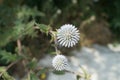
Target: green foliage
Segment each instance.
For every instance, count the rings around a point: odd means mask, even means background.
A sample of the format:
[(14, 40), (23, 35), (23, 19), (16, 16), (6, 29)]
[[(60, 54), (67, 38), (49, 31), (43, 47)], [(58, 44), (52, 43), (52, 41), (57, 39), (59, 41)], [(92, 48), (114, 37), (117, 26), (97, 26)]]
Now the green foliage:
[[(4, 46), (11, 41), (11, 37), (12, 37), (13, 31), (11, 28), (8, 28), (4, 30), (4, 29), (0, 29), (0, 48), (1, 46)], [(3, 31), (2, 30), (3, 30)]]
[[(0, 3), (0, 12), (1, 10), (0, 15), (0, 30), (2, 26), (3, 29), (3, 27), (12, 25), (13, 21), (14, 19), (15, 21), (15, 17), (16, 9), (17, 5), (15, 4), (19, 4), (18, 0), (11, 0), (13, 1), (7, 0), (1, 0)], [(15, 6), (16, 6), (16, 7), (15, 8)]]
[(34, 8), (30, 8), (27, 6), (23, 6), (19, 8), (18, 9), (17, 17), (19, 20), (26, 21), (24, 20), (29, 20), (29, 18), (31, 15), (34, 19), (36, 16), (41, 16), (41, 17), (45, 16), (45, 14), (39, 11), (38, 11), (36, 7)]
[(2, 73), (6, 71), (6, 68), (4, 67), (0, 67), (0, 73)]
[(6, 72), (6, 68), (4, 67), (0, 67), (0, 74), (2, 74), (0, 80), (16, 80)]
[(53, 71), (54, 74), (60, 75), (64, 75), (65, 73), (65, 71)]
[(5, 80), (16, 80), (6, 72), (4, 72), (2, 76), (2, 79)]
[[(76, 0), (77, 2), (78, 3), (73, 3), (73, 0), (63, 0), (65, 1), (59, 0), (34, 0), (36, 1), (30, 0), (0, 0), (0, 57), (1, 63), (5, 63), (4, 62), (8, 63), (13, 62), (20, 59), (21, 58), (17, 53), (19, 52), (6, 51), (8, 50), (4, 47), (8, 47), (13, 50), (14, 50), (18, 47), (16, 42), (17, 42), (18, 39), (20, 39), (23, 46), (25, 46), (27, 47), (21, 50), (27, 49), (26, 50), (26, 52), (24, 52), (23, 56), (27, 57), (29, 56), (30, 58), (30, 59), (31, 60), (27, 59), (27, 63), (25, 65), (29, 69), (34, 71), (36, 67), (37, 63), (37, 59), (35, 57), (34, 59), (34, 54), (31, 54), (30, 56), (28, 54), (33, 52), (35, 51), (30, 50), (29, 51), (30, 47), (35, 49), (36, 53), (38, 56), (45, 52), (40, 52), (46, 48), (46, 44), (48, 45), (47, 40), (40, 37), (44, 37), (46, 34), (50, 33), (49, 32), (52, 28), (55, 29), (59, 26), (64, 23), (72, 23), (79, 26), (82, 21), (86, 20), (92, 16), (94, 16), (98, 19), (105, 18), (108, 23), (110, 24), (110, 29), (114, 32), (112, 33), (118, 37), (119, 37), (120, 27), (120, 0), (100, 0), (97, 2), (92, 1), (94, 0)], [(0, 72), (4, 71), (5, 72), (2, 76), (3, 80), (14, 80), (7, 72), (4, 68), (0, 67)], [(28, 80), (39, 80), (39, 79), (34, 72), (30, 72)], [(36, 74), (40, 75), (46, 72), (46, 69), (43, 69)], [(12, 42), (14, 42), (15, 47), (9, 46), (11, 47), (7, 46)], [(87, 79), (91, 76), (84, 72), (85, 76), (86, 74), (86, 79)], [(54, 72), (57, 74), (64, 74), (64, 72)], [(51, 42), (53, 41), (53, 37), (55, 36), (52, 36)], [(46, 41), (46, 43), (47, 44), (43, 43), (42, 41)], [(54, 53), (49, 52), (49, 53), (54, 54), (55, 52), (51, 51)], [(81, 76), (77, 76), (78, 80), (80, 77)], [(39, 46), (39, 48), (33, 46)], [(50, 27), (53, 26), (55, 27)], [(40, 44), (38, 43), (41, 42)], [(41, 33), (42, 31), (42, 35)], [(29, 43), (29, 47), (28, 45)]]
[(35, 69), (37, 65), (37, 61), (34, 57), (32, 60), (33, 61), (30, 61), (27, 65), (28, 68), (31, 69)]
[(27, 80), (39, 80), (39, 79), (36, 75), (35, 73), (30, 73), (29, 77), (30, 75), (30, 79)]
[(40, 31), (44, 33), (48, 34), (49, 30), (50, 32), (51, 27), (43, 24), (36, 24), (37, 27), (39, 27)]
[(111, 28), (114, 33), (117, 34), (118, 38), (119, 37), (120, 27), (120, 0), (116, 0), (113, 5), (114, 5), (115, 9), (113, 10), (115, 10), (113, 14), (110, 15), (113, 15), (113, 19), (111, 21)]
[(13, 62), (20, 59), (20, 58), (17, 54), (13, 54), (4, 50), (0, 50), (0, 52), (1, 60), (5, 60), (7, 62), (5, 63)]
[(16, 24), (15, 28), (14, 26), (13, 39), (24, 38), (25, 35), (32, 36), (30, 37), (35, 37), (36, 36), (36, 32), (34, 32), (34, 26), (35, 22), (33, 21), (26, 23), (20, 23)]
[(97, 14), (100, 18), (102, 17), (106, 18), (108, 22), (110, 25), (109, 24), (111, 31), (113, 32), (113, 36), (114, 34), (118, 39), (120, 30), (120, 23), (119, 25), (120, 21), (120, 14), (119, 16), (120, 12), (120, 0), (100, 0), (99, 2), (95, 3), (95, 8), (94, 8)]
[[(11, 41), (15, 40), (26, 35), (28, 35), (32, 37), (35, 37), (36, 35), (36, 33), (35, 33), (33, 28), (35, 23), (33, 22), (35, 21), (29, 21), (35, 19), (36, 16), (46, 16), (41, 12), (36, 9), (38, 8), (30, 8), (26, 6), (21, 6), (23, 7), (17, 6), (14, 11), (11, 11), (14, 13), (10, 13), (9, 12), (10, 17), (14, 17), (12, 18), (7, 18), (7, 20), (5, 20), (3, 22), (2, 17), (1, 20), (2, 20), (0, 25), (0, 38), (1, 36), (0, 42), (0, 46), (4, 46)], [(12, 21), (9, 23), (13, 24), (14, 22), (14, 25), (9, 25), (7, 22), (7, 21), (8, 20)], [(4, 25), (2, 23), (5, 23), (5, 27), (1, 27)], [(15, 15), (17, 16), (11, 16), (10, 14)], [(3, 10), (4, 10), (1, 6), (0, 8)], [(9, 8), (7, 9), (5, 9), (6, 10), (10, 10)], [(3, 15), (3, 20), (4, 18), (6, 19)], [(11, 19), (13, 20), (10, 20)]]

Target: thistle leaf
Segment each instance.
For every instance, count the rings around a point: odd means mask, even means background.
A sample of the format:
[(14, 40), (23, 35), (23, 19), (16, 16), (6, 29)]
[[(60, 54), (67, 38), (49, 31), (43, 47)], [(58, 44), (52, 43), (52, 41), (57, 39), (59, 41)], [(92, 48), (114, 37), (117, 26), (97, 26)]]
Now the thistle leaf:
[(13, 54), (4, 50), (0, 50), (0, 52), (1, 60), (5, 60), (6, 62), (7, 63), (15, 61), (21, 58), (19, 57), (21, 56), (19, 56), (15, 54)]
[(41, 32), (48, 34), (48, 33), (51, 28), (50, 26), (42, 24), (36, 24), (39, 28)]
[(33, 80), (39, 80), (39, 78), (35, 75), (37, 74), (31, 73), (30, 74), (30, 78), (28, 79)]

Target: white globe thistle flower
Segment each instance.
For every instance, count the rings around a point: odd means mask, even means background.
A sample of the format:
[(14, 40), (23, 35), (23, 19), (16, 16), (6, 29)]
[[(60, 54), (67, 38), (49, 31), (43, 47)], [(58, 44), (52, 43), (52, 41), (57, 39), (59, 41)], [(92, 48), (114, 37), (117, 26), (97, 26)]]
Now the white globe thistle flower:
[(57, 39), (58, 43), (62, 46), (68, 47), (72, 47), (77, 43), (78, 43), (80, 37), (79, 34), (80, 34), (78, 30), (76, 29), (78, 28), (74, 28), (76, 27), (70, 24), (66, 24), (62, 26), (61, 27), (61, 28), (57, 30)]
[(68, 66), (68, 62), (67, 58), (63, 55), (56, 55), (53, 59), (52, 64), (55, 69), (59, 71), (66, 70)]

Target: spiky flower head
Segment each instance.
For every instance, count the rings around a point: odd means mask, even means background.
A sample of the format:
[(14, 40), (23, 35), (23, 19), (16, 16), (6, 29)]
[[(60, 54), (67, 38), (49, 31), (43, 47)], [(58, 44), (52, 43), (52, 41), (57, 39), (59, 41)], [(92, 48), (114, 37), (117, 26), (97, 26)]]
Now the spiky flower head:
[(78, 29), (77, 31), (77, 28), (74, 28), (76, 27), (70, 24), (66, 24), (62, 26), (61, 27), (61, 28), (57, 30), (57, 39), (58, 43), (62, 46), (68, 47), (72, 47), (77, 43), (78, 43), (80, 36), (78, 35), (80, 34)]
[(63, 55), (56, 55), (53, 59), (52, 64), (55, 69), (59, 71), (65, 70), (66, 69), (68, 65), (68, 61), (66, 57)]

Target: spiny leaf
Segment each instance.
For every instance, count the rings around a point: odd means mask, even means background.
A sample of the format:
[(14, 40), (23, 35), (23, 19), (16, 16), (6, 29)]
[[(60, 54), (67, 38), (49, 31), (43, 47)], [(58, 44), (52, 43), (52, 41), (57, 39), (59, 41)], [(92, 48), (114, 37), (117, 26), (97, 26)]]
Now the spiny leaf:
[(39, 78), (37, 77), (35, 73), (30, 73), (30, 77), (29, 75), (30, 78), (28, 79), (33, 80), (39, 80)]
[(43, 24), (36, 24), (39, 28), (41, 32), (48, 34), (48, 33), (51, 28), (50, 26)]
[(3, 32), (1, 29), (0, 34), (0, 46), (5, 46), (9, 41), (10, 43), (10, 40), (12, 36), (13, 32), (13, 29), (9, 28), (6, 29), (6, 27)]
[(27, 18), (31, 16), (35, 17), (36, 16), (41, 16), (41, 17), (45, 16), (45, 14), (39, 11), (38, 11), (36, 7), (34, 8), (30, 8), (27, 6), (22, 6), (24, 7), (20, 7), (18, 11), (17, 17), (19, 18), (17, 19), (22, 19)]
[(5, 80), (16, 80), (6, 72), (5, 71), (2, 75), (2, 79)]
[(55, 71), (57, 70), (53, 71), (54, 74), (61, 75), (65, 74), (65, 71)]
[(21, 57), (17, 56), (19, 55), (13, 54), (4, 50), (0, 50), (0, 56), (2, 57), (1, 60), (6, 60), (6, 63), (12, 62), (17, 60)]
[(35, 23), (34, 19), (33, 21), (26, 23), (16, 23), (16, 26), (14, 26), (14, 32), (13, 36), (14, 34), (13, 38), (16, 39), (17, 39), (26, 35), (34, 37), (35, 36), (35, 32), (33, 27)]
[(34, 57), (32, 60), (33, 61), (30, 61), (27, 65), (27, 67), (31, 68), (29, 69), (34, 69), (37, 65), (37, 61)]

